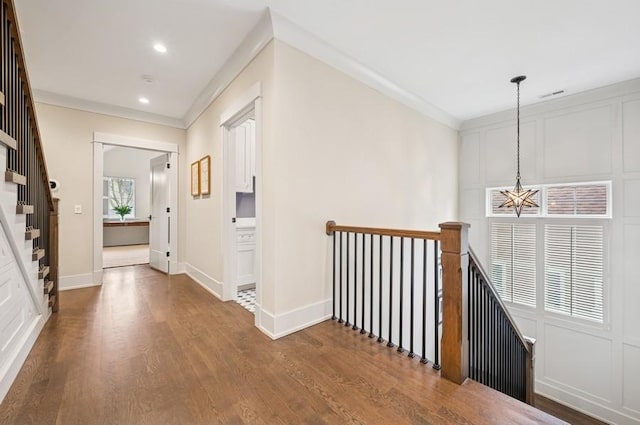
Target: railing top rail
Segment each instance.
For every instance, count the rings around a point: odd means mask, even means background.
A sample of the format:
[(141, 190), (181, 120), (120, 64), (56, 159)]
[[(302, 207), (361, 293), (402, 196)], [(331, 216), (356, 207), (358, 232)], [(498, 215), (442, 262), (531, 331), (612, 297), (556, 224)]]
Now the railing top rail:
[(28, 108), (31, 110), (31, 124), (36, 146), (36, 154), (41, 172), (43, 177), (43, 183), (46, 189), (45, 193), (47, 200), (49, 210), (52, 211), (54, 207), (53, 197), (49, 185), (49, 179), (43, 151), (40, 131), (36, 118), (35, 105), (30, 81), (25, 63), (25, 59), (18, 21), (16, 14), (13, 0), (4, 0), (1, 2), (7, 6), (7, 17), (11, 23), (11, 35), (15, 43), (14, 48), (17, 56), (21, 79), (23, 83), (24, 91), (24, 95), (26, 99)]
[(418, 239), (441, 240), (441, 232), (412, 230), (396, 229), (377, 228), (350, 226), (338, 225), (333, 221), (328, 221), (326, 224), (326, 235), (333, 235), (335, 231), (369, 234), (375, 235), (390, 236), (412, 238)]
[(469, 247), (469, 254), (470, 258), (482, 277), (482, 283), (492, 294), (499, 306), (504, 311), (505, 315), (525, 349), (529, 352), (530, 347), (526, 339), (522, 334), (506, 306), (488, 277), (488, 275), (481, 265), (471, 247)]

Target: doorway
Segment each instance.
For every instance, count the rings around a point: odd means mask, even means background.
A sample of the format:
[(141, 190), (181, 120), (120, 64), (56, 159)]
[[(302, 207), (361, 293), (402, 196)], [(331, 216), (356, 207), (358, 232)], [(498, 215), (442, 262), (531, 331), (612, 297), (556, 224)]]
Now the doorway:
[[(94, 256), (93, 279), (96, 284), (101, 284), (103, 267), (150, 263), (153, 258), (159, 259), (157, 269), (170, 274), (178, 273), (177, 260), (177, 225), (171, 226), (170, 221), (177, 223), (177, 144), (125, 137), (102, 133), (94, 133)], [(156, 215), (154, 207), (158, 199), (153, 200), (154, 174), (153, 168), (154, 162), (162, 165), (162, 174), (155, 173), (156, 179), (161, 178), (164, 195), (161, 199), (163, 214)], [(161, 229), (155, 233), (164, 235), (160, 240), (162, 259), (153, 256), (153, 244), (154, 216), (159, 218), (158, 224), (164, 224)], [(118, 156), (116, 169), (112, 168), (107, 156)], [(128, 204), (130, 208), (122, 210), (114, 207)], [(118, 193), (115, 199), (111, 196), (114, 192)]]
[(261, 277), (261, 213), (262, 209), (261, 176), (261, 110), (260, 84), (256, 84), (231, 108), (223, 114), (221, 121), (223, 136), (224, 176), (223, 180), (224, 212), (223, 216), (224, 224), (224, 276), (223, 299), (236, 301), (248, 310), (254, 312), (256, 325), (260, 327)]

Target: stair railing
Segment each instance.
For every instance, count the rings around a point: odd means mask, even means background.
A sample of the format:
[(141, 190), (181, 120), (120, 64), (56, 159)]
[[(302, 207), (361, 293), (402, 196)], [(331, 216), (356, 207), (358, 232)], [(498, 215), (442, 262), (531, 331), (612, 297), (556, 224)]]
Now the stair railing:
[(471, 248), (468, 272), (469, 350), (469, 377), (481, 383), (529, 404), (533, 404), (534, 370), (534, 347), (535, 341), (522, 335), (506, 307)]
[(26, 238), (33, 241), (33, 260), (39, 262), (39, 277), (45, 280), (45, 292), (49, 294), (50, 305), (55, 312), (58, 308), (57, 293), (58, 278), (57, 273), (57, 229), (51, 228), (51, 223), (57, 223), (57, 209), (49, 185), (49, 181), (40, 134), (36, 118), (33, 98), (25, 63), (20, 33), (12, 0), (3, 0), (0, 10), (0, 53), (2, 64), (0, 68), (0, 140), (8, 147), (5, 180), (18, 184), (17, 214), (26, 214)]
[(380, 343), (386, 342), (387, 347), (396, 347), (398, 352), (406, 352), (410, 358), (419, 357), (422, 363), (432, 362), (434, 369), (440, 369), (440, 346), (439, 327), (441, 323), (439, 305), (441, 300), (439, 246), (440, 232), (432, 232), (341, 226), (330, 220), (326, 225), (326, 234), (332, 237), (332, 271), (333, 299), (332, 318), (340, 323), (357, 330)]
[(440, 232), (384, 229), (336, 225), (332, 220), (326, 224), (326, 234), (332, 237), (331, 263), (332, 271), (333, 319), (382, 342), (404, 353), (408, 348), (409, 358), (419, 355), (423, 364), (431, 360), (435, 369), (441, 369), (441, 376), (460, 385), (469, 377), (517, 399), (533, 404), (534, 367), (534, 341), (524, 338), (477, 259), (470, 250), (468, 244), (468, 223), (450, 222), (440, 224)]

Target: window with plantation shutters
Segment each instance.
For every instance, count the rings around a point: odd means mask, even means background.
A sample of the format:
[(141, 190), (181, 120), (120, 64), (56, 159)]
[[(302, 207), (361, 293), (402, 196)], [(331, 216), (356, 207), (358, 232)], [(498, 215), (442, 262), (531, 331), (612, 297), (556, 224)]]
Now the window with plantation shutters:
[(546, 224), (544, 228), (544, 251), (545, 309), (554, 312), (570, 316), (599, 322), (603, 322), (604, 259), (604, 226)]
[(536, 303), (536, 224), (506, 223), (493, 223), (491, 227), (491, 278), (493, 283), (503, 300), (518, 304), (535, 307)]

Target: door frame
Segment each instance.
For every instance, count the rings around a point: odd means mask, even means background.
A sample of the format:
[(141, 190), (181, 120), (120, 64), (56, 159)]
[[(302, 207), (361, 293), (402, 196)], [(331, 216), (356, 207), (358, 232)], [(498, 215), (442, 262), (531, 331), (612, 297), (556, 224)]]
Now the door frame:
[(170, 169), (174, 171), (170, 173), (169, 194), (169, 206), (171, 210), (172, 222), (177, 223), (170, 228), (170, 241), (169, 274), (178, 274), (178, 227), (179, 219), (178, 200), (179, 196), (178, 185), (178, 145), (174, 143), (150, 140), (99, 132), (93, 132), (93, 244), (94, 251), (93, 258), (93, 282), (98, 285), (102, 284), (103, 266), (102, 254), (103, 248), (103, 228), (102, 201), (104, 162), (103, 154), (105, 145), (133, 148), (155, 151), (169, 154)]
[(233, 283), (233, 261), (235, 256), (229, 247), (234, 247), (232, 220), (232, 205), (235, 205), (235, 191), (233, 186), (234, 160), (231, 156), (231, 129), (240, 119), (253, 110), (255, 122), (255, 143), (256, 211), (256, 253), (255, 260), (256, 294), (256, 306), (255, 323), (258, 327), (262, 302), (262, 222), (262, 201), (263, 197), (262, 182), (262, 92), (261, 83), (257, 82), (244, 93), (226, 110), (221, 114), (220, 127), (222, 132), (223, 148), (223, 212), (222, 216), (223, 240), (223, 289), (222, 297), (224, 301), (236, 299), (237, 295), (237, 285)]

